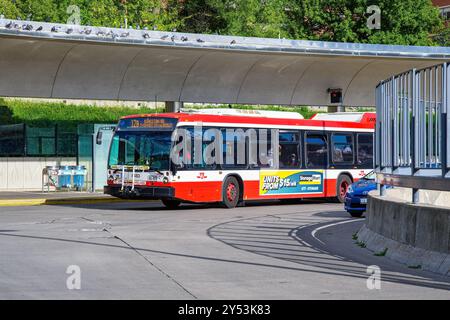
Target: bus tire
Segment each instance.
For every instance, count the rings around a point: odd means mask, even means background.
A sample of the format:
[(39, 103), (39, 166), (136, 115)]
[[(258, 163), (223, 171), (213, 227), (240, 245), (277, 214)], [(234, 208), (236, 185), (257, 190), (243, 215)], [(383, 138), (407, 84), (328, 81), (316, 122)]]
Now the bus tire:
[(222, 203), (224, 207), (229, 208), (235, 208), (238, 204), (240, 196), (240, 188), (238, 180), (235, 177), (231, 176), (226, 178), (223, 184), (222, 197)]
[(351, 179), (348, 175), (344, 174), (343, 174), (341, 175), (340, 175), (337, 181), (336, 188), (336, 201), (342, 203), (346, 202), (345, 201), (345, 196), (349, 186), (353, 183)]
[(161, 200), (165, 207), (169, 209), (175, 209), (179, 207), (181, 203), (181, 201), (177, 200), (167, 199), (163, 199)]

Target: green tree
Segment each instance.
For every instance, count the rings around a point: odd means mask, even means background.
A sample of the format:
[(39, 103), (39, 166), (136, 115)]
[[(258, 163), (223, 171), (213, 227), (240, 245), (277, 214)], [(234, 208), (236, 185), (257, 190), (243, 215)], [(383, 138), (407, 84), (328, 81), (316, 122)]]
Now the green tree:
[(440, 32), (435, 35), (434, 39), (439, 45), (444, 46), (450, 46), (450, 28), (448, 27), (445, 28), (440, 31)]
[(50, 22), (58, 21), (58, 12), (56, 2), (52, 0), (16, 0), (16, 7), (20, 10), (21, 14), (20, 15), (22, 19)]
[(185, 32), (198, 33), (217, 33), (221, 30), (226, 29), (226, 22), (223, 16), (223, 6), (222, 1), (200, 0), (195, 1), (189, 1), (176, 3), (172, 3), (173, 7), (177, 8), (180, 25), (181, 30)]
[(7, 18), (14, 19), (20, 16), (21, 15), (20, 11), (13, 2), (12, 0), (0, 0), (0, 14), (4, 15)]
[(364, 29), (366, 22), (364, 15), (368, 4), (366, 0), (330, 0), (326, 1), (318, 0), (308, 0), (306, 1), (299, 1), (294, 4), (289, 12), (289, 19), (293, 21), (290, 25), (290, 33), (297, 37), (304, 35), (309, 39), (331, 41), (356, 42), (361, 41), (360, 31)]
[(287, 13), (291, 1), (285, 0), (248, 0), (244, 1), (226, 0), (210, 0), (209, 4), (216, 8), (218, 12), (225, 22), (215, 26), (221, 34), (227, 34), (243, 36), (270, 37), (290, 37), (288, 30), (289, 23)]
[(432, 5), (431, 0), (383, 0), (378, 2), (382, 12), (381, 30), (371, 33), (368, 37), (366, 42), (375, 43), (399, 44), (406, 45), (434, 45), (433, 39), (429, 36), (440, 29), (443, 25), (438, 9)]
[[(68, 5), (77, 5), (80, 9), (81, 23), (87, 25), (118, 27), (126, 25), (152, 28), (200, 33), (214, 33), (247, 36), (351, 42), (414, 45), (448, 45), (449, 31), (445, 29), (437, 8), (432, 5), (431, 0), (195, 0), (30, 0), (0, 0), (0, 13), (9, 18), (30, 18), (36, 21), (66, 22), (70, 15), (67, 11)], [(366, 24), (369, 14), (365, 12), (369, 6), (375, 4), (381, 8), (381, 30), (370, 30)]]
[[(306, 39), (332, 41), (413, 45), (431, 45), (435, 44), (430, 35), (442, 27), (442, 19), (440, 19), (438, 9), (433, 6), (430, 0), (296, 0), (241, 0), (212, 0), (208, 3), (213, 4), (225, 21), (225, 27), (220, 29), (220, 33), (248, 36), (273, 37), (283, 37), (297, 39)], [(369, 29), (366, 24), (369, 14), (365, 12), (370, 5), (378, 5), (381, 10), (381, 30)]]
[(98, 0), (94, 1), (89, 1), (85, 10), (83, 10), (84, 20), (90, 25), (97, 26), (120, 27), (123, 23), (123, 15), (117, 2), (113, 0)]
[(141, 28), (146, 27), (150, 29), (155, 27), (159, 30), (172, 30), (181, 26), (181, 22), (178, 16), (176, 2), (172, 3), (167, 3), (160, 0), (136, 0), (130, 1), (123, 1), (126, 7), (128, 23), (134, 27), (138, 26)]

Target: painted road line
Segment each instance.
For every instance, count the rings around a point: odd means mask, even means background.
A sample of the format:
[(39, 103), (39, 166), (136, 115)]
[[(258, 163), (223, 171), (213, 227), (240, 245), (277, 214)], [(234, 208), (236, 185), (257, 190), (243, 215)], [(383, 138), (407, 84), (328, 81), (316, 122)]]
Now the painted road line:
[(343, 224), (354, 222), (362, 221), (365, 219), (351, 219), (347, 220), (334, 223), (328, 224), (327, 225), (316, 228), (311, 232), (311, 236), (316, 240), (322, 244), (324, 245), (326, 244), (316, 237), (316, 233), (321, 230), (331, 227)]
[(44, 205), (47, 199), (15, 199), (11, 200), (0, 200), (0, 206), (4, 207), (13, 206), (31, 206)]
[(20, 199), (0, 200), (0, 207), (25, 206), (53, 205), (86, 204), (109, 203), (134, 202), (154, 202), (157, 200), (136, 200), (113, 198), (106, 198), (103, 197), (99, 198), (75, 198), (53, 199)]

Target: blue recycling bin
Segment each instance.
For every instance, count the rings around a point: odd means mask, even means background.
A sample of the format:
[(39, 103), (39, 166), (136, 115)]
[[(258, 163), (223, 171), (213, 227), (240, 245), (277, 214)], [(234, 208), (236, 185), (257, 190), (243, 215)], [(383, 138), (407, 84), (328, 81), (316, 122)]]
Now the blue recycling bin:
[(86, 167), (84, 166), (74, 166), (72, 167), (73, 173), (73, 187), (79, 190), (83, 189), (85, 185), (86, 169)]
[(71, 182), (72, 170), (70, 166), (62, 166), (59, 168), (58, 177), (58, 187), (61, 188), (70, 188), (71, 186)]

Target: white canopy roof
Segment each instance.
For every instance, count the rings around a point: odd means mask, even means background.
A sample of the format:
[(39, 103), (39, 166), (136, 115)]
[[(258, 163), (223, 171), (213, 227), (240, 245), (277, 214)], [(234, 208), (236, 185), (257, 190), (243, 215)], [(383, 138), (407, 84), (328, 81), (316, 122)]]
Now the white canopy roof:
[(390, 76), (412, 68), (421, 68), (450, 60), (450, 48), (372, 45), (325, 42), (251, 38), (137, 30), (131, 30), (64, 25), (0, 19), (0, 96), (89, 99), (106, 99), (156, 101), (173, 101), (219, 103), (302, 105), (330, 105), (328, 88), (340, 88), (343, 92), (344, 106), (373, 106), (375, 88), (378, 82)]

